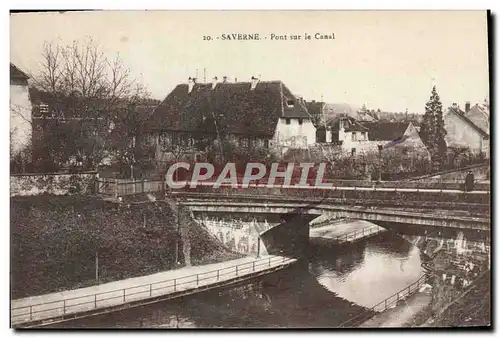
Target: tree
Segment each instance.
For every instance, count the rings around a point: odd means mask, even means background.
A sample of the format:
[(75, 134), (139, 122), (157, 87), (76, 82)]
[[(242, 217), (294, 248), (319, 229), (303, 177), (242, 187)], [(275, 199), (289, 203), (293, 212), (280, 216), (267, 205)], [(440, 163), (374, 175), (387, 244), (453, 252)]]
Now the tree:
[(120, 110), (117, 118), (110, 131), (110, 151), (112, 155), (112, 162), (119, 169), (121, 177), (129, 177), (132, 179), (139, 177), (143, 172), (154, 168), (155, 146), (146, 136), (144, 129), (145, 123), (150, 116), (150, 112), (160, 102), (149, 102), (145, 99), (140, 102), (129, 102), (127, 106)]
[(430, 152), (433, 164), (441, 165), (446, 157), (446, 145), (445, 138), (446, 132), (444, 125), (442, 106), (440, 99), (435, 86), (434, 86), (432, 90), (430, 98), (425, 107), (425, 112), (421, 126), (420, 133), (422, 140)]
[(39, 144), (44, 148), (41, 153), (52, 158), (59, 165), (64, 165), (73, 159), (88, 169), (95, 169), (107, 157), (112, 156), (112, 134), (110, 130), (113, 125), (123, 124), (123, 115), (133, 112), (139, 102), (139, 98), (146, 94), (144, 89), (130, 74), (130, 70), (126, 68), (118, 55), (113, 59), (108, 58), (101, 50), (99, 45), (90, 38), (83, 41), (75, 41), (71, 45), (63, 46), (59, 44), (46, 43), (43, 48), (41, 68), (38, 74), (32, 76), (35, 88), (44, 94), (44, 103), (49, 106), (49, 114), (54, 122), (47, 128), (49, 132)]

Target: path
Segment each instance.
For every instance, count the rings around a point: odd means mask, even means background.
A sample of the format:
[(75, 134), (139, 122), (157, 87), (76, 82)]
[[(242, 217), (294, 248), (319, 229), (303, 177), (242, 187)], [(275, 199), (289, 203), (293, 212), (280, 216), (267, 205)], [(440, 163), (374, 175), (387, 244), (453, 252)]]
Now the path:
[(178, 297), (237, 282), (280, 269), (293, 263), (297, 260), (280, 256), (269, 255), (258, 258), (248, 257), (217, 263), (198, 266), (191, 266), (140, 277), (136, 277), (89, 287), (12, 300), (11, 305), (11, 324), (13, 325), (50, 319), (61, 320), (68, 317), (82, 317), (91, 312), (103, 313), (124, 308), (132, 303), (137, 305), (149, 303), (163, 299)]
[(373, 317), (359, 326), (360, 328), (399, 327), (403, 327), (406, 325), (410, 324), (410, 322), (417, 314), (425, 309), (429, 305), (432, 300), (432, 294), (425, 292), (417, 292), (408, 298), (399, 302), (396, 306), (378, 314)]
[(310, 238), (319, 239), (334, 240), (342, 243), (345, 242), (353, 242), (366, 237), (374, 235), (385, 230), (385, 229), (370, 222), (362, 220), (354, 220), (350, 221), (339, 222), (310, 229)]

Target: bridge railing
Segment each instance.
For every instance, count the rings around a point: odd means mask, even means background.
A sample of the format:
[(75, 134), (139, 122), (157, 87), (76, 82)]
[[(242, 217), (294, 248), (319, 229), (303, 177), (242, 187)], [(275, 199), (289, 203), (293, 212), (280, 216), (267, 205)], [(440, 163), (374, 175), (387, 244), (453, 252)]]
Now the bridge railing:
[[(223, 184), (216, 190), (227, 189), (240, 190), (265, 189), (277, 191), (285, 189), (289, 192), (297, 191), (301, 192), (306, 191), (312, 191), (316, 194), (334, 191), (365, 191), (369, 192), (378, 191), (397, 192), (398, 188), (402, 192), (418, 192), (428, 190), (463, 190), (463, 183), (455, 182), (424, 182), (406, 181), (384, 182), (377, 183), (369, 181), (353, 180), (326, 180), (325, 182), (333, 185), (327, 189), (322, 189), (314, 188), (315, 182), (310, 179), (305, 183), (311, 187), (303, 188), (298, 188), (294, 185), (284, 185), (278, 181), (273, 187), (268, 188), (266, 179), (262, 181), (252, 182), (248, 188), (234, 188), (227, 184)], [(156, 180), (137, 180), (117, 179), (99, 178), (96, 183), (97, 189), (100, 194), (121, 196), (135, 194), (153, 192), (158, 192), (162, 190), (168, 191), (169, 189), (164, 182)], [(214, 190), (214, 181), (198, 182), (197, 188), (184, 188), (181, 190), (192, 191), (202, 191), (208, 189)], [(476, 183), (474, 187), (475, 191), (489, 192), (490, 188), (490, 184), (484, 183)]]
[(124, 288), (120, 288), (109, 291), (89, 294), (81, 296), (11, 308), (11, 320), (13, 324), (20, 324), (28, 322), (57, 317), (62, 317), (69, 313), (85, 312), (95, 310), (101, 308), (120, 305), (129, 302), (149, 299), (172, 294), (189, 289), (195, 289), (199, 287), (219, 282), (227, 281), (231, 279), (248, 275), (254, 272), (260, 272), (266, 269), (293, 262), (295, 260), (282, 256), (270, 256), (256, 260), (227, 267), (165, 280)]
[(348, 242), (351, 240), (355, 240), (358, 238), (363, 238), (366, 236), (370, 235), (384, 231), (384, 229), (378, 226), (367, 227), (369, 228), (358, 229), (338, 236), (333, 239), (339, 242)]
[(419, 189), (412, 189), (384, 188), (385, 190), (375, 187), (369, 188), (347, 187), (332, 187), (328, 189), (302, 189), (282, 187), (275, 187), (271, 188), (263, 187), (236, 188), (224, 186), (215, 189), (211, 186), (206, 185), (202, 185), (196, 188), (187, 188), (173, 190), (177, 193), (215, 193), (230, 196), (237, 195), (260, 196), (281, 196), (305, 198), (332, 198), (366, 200), (372, 199), (385, 200), (392, 200), (395, 204), (399, 201), (418, 201), (427, 202), (430, 200), (437, 202), (478, 203), (482, 203), (486, 204), (490, 202), (490, 194), (486, 191), (463, 192), (454, 190), (450, 191), (443, 190), (423, 191)]

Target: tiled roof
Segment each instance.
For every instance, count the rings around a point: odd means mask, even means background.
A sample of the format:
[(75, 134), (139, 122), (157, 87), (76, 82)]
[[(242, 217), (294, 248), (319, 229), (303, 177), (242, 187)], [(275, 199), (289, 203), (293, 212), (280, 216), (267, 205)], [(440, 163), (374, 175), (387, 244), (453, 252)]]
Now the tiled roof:
[(217, 83), (216, 87), (212, 90), (212, 84), (195, 84), (188, 94), (188, 84), (179, 84), (174, 89), (154, 111), (148, 125), (148, 130), (170, 130), (194, 132), (215, 133), (217, 128), (224, 129), (231, 133), (252, 135), (273, 136), (279, 118), (311, 118), (303, 101), (295, 97), (287, 87), (280, 81), (262, 81), (257, 83), (256, 87), (252, 91), (250, 82), (224, 83)]
[(315, 116), (322, 115), (323, 113), (323, 108), (324, 104), (323, 102), (309, 101), (307, 102), (306, 103), (306, 107), (310, 115)]
[(22, 71), (17, 67), (14, 64), (10, 63), (10, 78), (13, 79), (26, 80), (30, 77), (27, 74)]
[(480, 134), (484, 138), (489, 138), (489, 136), (483, 129), (478, 126), (468, 118), (465, 114), (465, 112), (458, 108), (455, 108), (449, 107), (447, 112), (451, 112), (462, 119), (462, 120), (468, 124)]
[(359, 122), (370, 130), (368, 132), (368, 137), (370, 141), (391, 141), (403, 136), (408, 127), (410, 123), (406, 122), (364, 122)]

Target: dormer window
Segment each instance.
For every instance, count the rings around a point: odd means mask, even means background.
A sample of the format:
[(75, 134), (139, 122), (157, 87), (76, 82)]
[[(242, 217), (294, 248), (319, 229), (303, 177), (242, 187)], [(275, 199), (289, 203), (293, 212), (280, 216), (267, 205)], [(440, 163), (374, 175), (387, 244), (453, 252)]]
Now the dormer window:
[(293, 107), (294, 105), (294, 100), (287, 100), (287, 102), (286, 102), (288, 107)]

